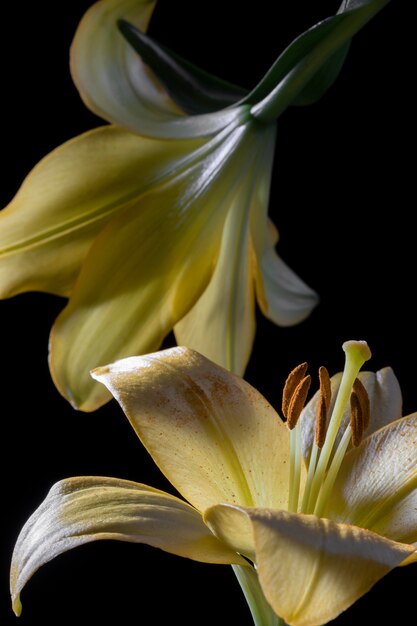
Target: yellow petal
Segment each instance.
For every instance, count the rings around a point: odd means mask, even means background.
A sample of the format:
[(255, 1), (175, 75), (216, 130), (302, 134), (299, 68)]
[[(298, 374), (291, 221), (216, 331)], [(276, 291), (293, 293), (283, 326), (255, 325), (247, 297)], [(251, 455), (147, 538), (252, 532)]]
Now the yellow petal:
[(401, 419), (377, 431), (370, 436), (357, 448), (352, 449), (345, 457), (334, 486), (332, 498), (329, 502), (328, 514), (333, 518), (366, 527), (397, 541), (408, 542), (417, 542), (417, 413)]
[(65, 480), (55, 484), (43, 502), (28, 520), (22, 529), (15, 545), (11, 567), (11, 593), (16, 612), (20, 609), (19, 594), (34, 572), (43, 565), (63, 552), (92, 541), (108, 539), (147, 544), (177, 555), (208, 563), (246, 563), (239, 556), (215, 538), (203, 522), (200, 514), (186, 503), (171, 495), (141, 484), (114, 478), (96, 477), (80, 477)]
[(274, 410), (259, 393), (246, 382), (193, 351), (185, 348), (174, 348), (156, 354), (126, 359), (94, 371), (92, 375), (106, 385), (121, 405), (141, 440), (161, 470), (181, 494), (198, 509), (202, 511), (217, 503), (237, 503), (252, 506), (285, 506), (288, 498), (289, 437), (287, 430)]
[(10, 204), (0, 212), (0, 292), (2, 297), (11, 296), (23, 291), (36, 290), (68, 295), (94, 238), (113, 216), (137, 197), (179, 168), (181, 163), (190, 153), (201, 145), (201, 140), (174, 142), (146, 139), (115, 127), (107, 126), (91, 131), (67, 142), (44, 158), (31, 172)]
[(118, 31), (117, 22), (121, 18), (133, 24), (143, 31), (147, 28), (155, 3), (151, 0), (103, 0), (94, 4), (81, 21), (76, 33), (71, 49), (71, 68), (73, 79), (85, 103), (93, 112), (107, 120), (123, 126), (141, 134), (159, 137), (192, 137), (213, 134), (241, 117), (245, 109), (232, 108), (206, 115), (185, 116), (167, 94), (165, 90)]
[(224, 543), (228, 545), (235, 551), (246, 556), (252, 561), (256, 560), (253, 526), (245, 510), (232, 505), (223, 504), (219, 504), (208, 508), (204, 513), (204, 521), (215, 535)]
[[(370, 402), (370, 420), (368, 429), (365, 433), (365, 437), (369, 436), (378, 429), (400, 418), (402, 414), (402, 399), (401, 390), (397, 379), (393, 371), (389, 366), (376, 372), (362, 371), (358, 376), (367, 391)], [(315, 422), (319, 397), (318, 391), (307, 404), (300, 416), (300, 421), (302, 436), (302, 449), (304, 458), (309, 457), (315, 431)], [(339, 373), (331, 377), (331, 386), (332, 396), (329, 413), (329, 418), (333, 409), (340, 385), (342, 374)], [(350, 419), (350, 406), (347, 406), (336, 441), (337, 445)]]
[(251, 172), (243, 181), (233, 199), (224, 227), (219, 256), (214, 273), (208, 286), (189, 313), (178, 322), (174, 329), (177, 343), (194, 349), (218, 364), (240, 375), (244, 373), (252, 348), (255, 331), (254, 291), (249, 234), (249, 213), (255, 172)]
[(92, 411), (109, 399), (109, 394), (88, 375), (91, 369), (126, 356), (151, 352), (159, 348), (165, 336), (196, 302), (210, 279), (218, 254), (224, 222), (240, 176), (249, 168), (253, 155), (254, 138), (248, 129), (241, 127), (216, 138), (194, 154), (194, 162), (173, 180), (138, 199), (133, 199), (131, 206), (112, 220), (96, 239), (87, 256), (68, 305), (58, 318), (52, 330), (50, 346), (50, 367), (56, 386), (75, 407)]
[(254, 261), (254, 252), (250, 229), (255, 203), (257, 212), (257, 223), (265, 223), (267, 205), (260, 205), (260, 199), (265, 189), (265, 173), (271, 169), (275, 136), (273, 129), (268, 128), (258, 135), (260, 148), (258, 160), (250, 174), (243, 179), (226, 221), (223, 234), (220, 253), (214, 274), (208, 286), (193, 308), (174, 328), (178, 344), (190, 347), (203, 354), (215, 362), (238, 374), (243, 375), (251, 353), (255, 332)]
[(242, 194), (238, 194), (227, 218), (223, 233), (219, 258), (214, 272), (209, 284), (194, 306), (175, 326), (174, 330), (177, 344), (191, 347), (225, 368), (243, 376), (251, 352), (255, 333), (255, 301), (247, 224), (242, 224), (242, 212), (244, 217), (244, 207), (240, 202)]
[(402, 561), (400, 565), (403, 566), (409, 565), (415, 562), (417, 562), (417, 542), (414, 543), (415, 551), (415, 552), (408, 557), (403, 561)]
[(313, 516), (274, 511), (247, 510), (247, 514), (252, 521), (255, 539), (257, 570), (265, 596), (277, 614), (281, 616), (289, 626), (320, 626), (335, 618), (364, 594), (381, 578), (413, 552), (414, 547), (388, 540), (376, 534), (357, 527), (340, 524)]

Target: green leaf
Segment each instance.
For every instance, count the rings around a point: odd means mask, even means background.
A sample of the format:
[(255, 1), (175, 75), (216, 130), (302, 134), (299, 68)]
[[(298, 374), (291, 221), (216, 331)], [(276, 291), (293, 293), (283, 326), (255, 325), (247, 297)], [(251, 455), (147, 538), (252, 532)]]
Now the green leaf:
[(199, 68), (157, 42), (130, 23), (124, 20), (118, 20), (119, 29), (125, 38), (141, 57), (144, 63), (148, 65), (176, 103), (188, 114), (195, 114), (210, 113), (234, 104), (245, 96), (248, 91), (220, 79)]

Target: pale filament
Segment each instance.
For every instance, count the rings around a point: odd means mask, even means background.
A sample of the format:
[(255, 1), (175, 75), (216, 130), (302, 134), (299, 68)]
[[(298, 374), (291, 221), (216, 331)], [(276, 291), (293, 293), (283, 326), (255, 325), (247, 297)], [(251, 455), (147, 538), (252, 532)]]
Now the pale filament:
[[(366, 343), (353, 341), (344, 343), (346, 358), (344, 371), (332, 413), (328, 420), (331, 401), (331, 387), (330, 378), (326, 368), (322, 367), (318, 370), (320, 386), (315, 425), (315, 436), (312, 447), (301, 505), (299, 507), (302, 456), (301, 449), (301, 433), (299, 418), (306, 401), (312, 377), (306, 374), (307, 364), (303, 363), (291, 372), (284, 386), (282, 407), (290, 433), (290, 476), (288, 510), (292, 512), (312, 513), (318, 516), (323, 514), (342, 462), (350, 443), (355, 447), (361, 444), (363, 435), (369, 425), (370, 409), (369, 398), (365, 388), (357, 376), (364, 362), (372, 356)], [(335, 442), (348, 403), (350, 403), (350, 421), (336, 447)]]

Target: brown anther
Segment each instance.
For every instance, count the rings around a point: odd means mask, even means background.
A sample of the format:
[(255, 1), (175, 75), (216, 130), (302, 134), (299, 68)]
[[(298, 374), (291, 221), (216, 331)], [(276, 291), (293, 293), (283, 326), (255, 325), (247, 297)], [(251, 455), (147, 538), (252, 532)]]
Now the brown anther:
[(350, 397), (350, 405), (351, 409), (350, 424), (352, 435), (352, 444), (354, 447), (358, 447), (362, 440), (364, 428), (363, 427), (364, 425), (362, 408), (360, 398), (358, 394), (353, 390)]
[(305, 361), (292, 370), (288, 376), (284, 385), (282, 399), (282, 412), (284, 417), (288, 419), (288, 413), (290, 404), (293, 396), (297, 387), (304, 377), (308, 367), (308, 365)]
[(329, 411), (331, 400), (331, 383), (329, 374), (327, 369), (323, 365), (319, 369), (320, 396), (322, 397), (325, 403), (327, 413)]
[(291, 431), (296, 425), (300, 416), (301, 412), (304, 407), (311, 382), (311, 376), (307, 375), (300, 381), (292, 395), (289, 405), (287, 413), (287, 426)]
[(321, 449), (325, 442), (326, 436), (327, 414), (327, 408), (323, 397), (320, 395), (318, 403), (317, 410), (315, 426), (315, 440), (317, 447)]
[(357, 394), (361, 407), (362, 413), (363, 427), (363, 431), (366, 431), (369, 425), (370, 417), (370, 402), (368, 394), (363, 384), (360, 379), (356, 378), (353, 387), (353, 392)]
[(331, 399), (331, 383), (328, 371), (323, 365), (319, 369), (319, 377), (320, 387), (315, 426), (315, 441), (318, 448), (322, 448), (325, 442), (327, 425), (327, 420)]

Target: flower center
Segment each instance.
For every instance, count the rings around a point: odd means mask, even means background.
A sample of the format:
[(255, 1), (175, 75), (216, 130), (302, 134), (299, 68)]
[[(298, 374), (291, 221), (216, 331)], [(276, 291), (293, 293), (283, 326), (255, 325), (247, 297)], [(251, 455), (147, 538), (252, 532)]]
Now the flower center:
[[(319, 380), (320, 386), (315, 425), (315, 438), (312, 446), (304, 489), (300, 503), (300, 490), (302, 457), (301, 450), (301, 427), (299, 418), (304, 406), (311, 382), (311, 377), (306, 375), (307, 363), (303, 363), (294, 369), (288, 377), (284, 386), (282, 404), (282, 411), (290, 431), (290, 478), (288, 511), (322, 515), (329, 498), (343, 459), (350, 442), (356, 447), (360, 444), (364, 433), (369, 424), (370, 406), (368, 395), (363, 385), (357, 376), (362, 366), (372, 355), (366, 341), (349, 341), (342, 344), (345, 355), (345, 364), (341, 381), (332, 412), (328, 421), (332, 396), (330, 378), (325, 366), (319, 369)], [(350, 404), (350, 420), (336, 446), (336, 440), (347, 405)]]

